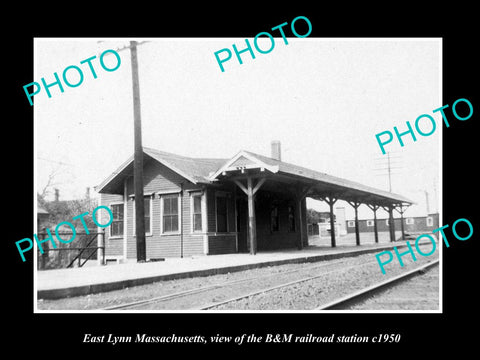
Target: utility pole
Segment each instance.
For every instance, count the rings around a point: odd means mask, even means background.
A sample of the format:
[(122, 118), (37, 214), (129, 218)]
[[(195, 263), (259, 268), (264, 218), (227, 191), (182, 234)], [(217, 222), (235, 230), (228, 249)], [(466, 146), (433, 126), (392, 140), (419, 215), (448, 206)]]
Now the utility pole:
[(388, 166), (388, 170), (389, 186), (389, 192), (393, 191), (392, 190), (391, 183), (391, 167), (390, 158), (390, 154), (391, 153), (387, 152)]
[[(130, 41), (130, 45), (121, 48), (117, 48), (116, 53), (130, 48), (131, 57), (132, 75), (133, 97), (134, 123), (134, 185), (135, 207), (135, 230), (137, 254), (137, 262), (141, 262), (146, 260), (145, 220), (144, 215), (145, 211), (144, 206), (143, 179), (143, 152), (141, 126), (141, 112), (137, 54), (137, 46), (149, 41), (136, 42), (138, 41)], [(98, 41), (99, 44), (104, 41)]]
[(140, 96), (138, 70), (137, 51), (137, 41), (130, 41), (131, 62), (132, 70), (133, 98), (134, 122), (134, 184), (135, 206), (136, 243), (137, 253), (137, 262), (144, 261), (146, 260), (146, 247), (145, 230), (144, 207), (143, 178), (143, 152), (141, 126), (141, 117)]
[[(402, 169), (402, 168), (398, 162), (394, 162), (400, 160), (399, 157), (394, 157), (396, 156), (391, 157), (389, 152), (387, 152), (387, 164), (377, 163), (375, 163), (375, 166), (378, 166), (373, 169), (375, 171), (380, 171), (382, 172), (386, 170), (387, 171), (388, 179), (388, 191), (392, 193), (392, 185), (391, 176), (392, 174), (396, 174), (398, 173), (391, 171), (394, 170), (398, 170)], [(376, 158), (375, 160), (379, 161), (383, 161), (386, 159), (382, 157), (383, 158)], [(382, 175), (380, 176), (386, 175), (383, 173), (375, 174), (377, 175)], [(380, 166), (382, 167), (377, 167)]]

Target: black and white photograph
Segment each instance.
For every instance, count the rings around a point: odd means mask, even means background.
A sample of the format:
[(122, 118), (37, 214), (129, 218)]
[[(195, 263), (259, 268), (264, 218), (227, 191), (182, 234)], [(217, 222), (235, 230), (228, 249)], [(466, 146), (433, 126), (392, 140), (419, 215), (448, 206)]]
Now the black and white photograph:
[[(441, 98), (441, 38), (342, 38), (274, 37), (264, 35), (251, 41), (239, 38), (203, 39), (35, 39), (36, 77), (63, 71), (58, 85), (45, 76), (50, 94), (35, 94), (35, 114), (37, 129), (37, 234), (41, 239), (36, 256), (37, 311), (327, 311), (333, 309), (360, 311), (441, 311), (439, 224), (441, 201), (440, 155), (442, 126), (437, 127)], [(138, 196), (143, 197), (143, 214), (138, 217)], [(60, 88), (61, 81), (79, 86)]]
[(321, 6), (276, 7), (264, 12), (244, 4), (225, 4), (212, 12), (213, 5), (187, 6), (178, 13), (161, 4), (124, 4), (103, 14), (100, 8), (61, 10), (60, 18), (30, 9), (21, 22), (19, 13), (12, 16), (25, 31), (14, 35), (8, 77), (5, 120), (6, 200), (6, 269), (3, 295), (13, 319), (5, 341), (11, 349), (36, 348), (38, 357), (81, 356), (127, 356), (129, 350), (138, 357), (193, 354), (286, 355), (291, 348), (294, 354), (378, 356), (446, 353), (446, 349), (474, 348), (476, 334), (470, 324), (475, 312), (478, 236), (476, 156), (478, 101), (473, 9), (457, 3), (426, 10), (405, 4), (380, 7), (365, 3), (330, 10)]

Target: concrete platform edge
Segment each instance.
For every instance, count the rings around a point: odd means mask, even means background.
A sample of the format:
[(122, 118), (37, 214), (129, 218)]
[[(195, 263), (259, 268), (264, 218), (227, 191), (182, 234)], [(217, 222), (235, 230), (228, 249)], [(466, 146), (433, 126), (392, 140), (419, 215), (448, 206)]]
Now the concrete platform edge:
[(148, 284), (160, 281), (164, 281), (195, 277), (199, 277), (223, 274), (231, 272), (235, 272), (257, 268), (279, 265), (313, 262), (336, 259), (344, 257), (352, 257), (373, 252), (377, 252), (388, 249), (405, 247), (405, 243), (376, 248), (371, 248), (339, 253), (304, 256), (294, 258), (268, 261), (256, 263), (197, 270), (140, 278), (120, 280), (112, 282), (71, 287), (63, 288), (41, 290), (37, 291), (37, 298), (51, 300), (99, 293)]

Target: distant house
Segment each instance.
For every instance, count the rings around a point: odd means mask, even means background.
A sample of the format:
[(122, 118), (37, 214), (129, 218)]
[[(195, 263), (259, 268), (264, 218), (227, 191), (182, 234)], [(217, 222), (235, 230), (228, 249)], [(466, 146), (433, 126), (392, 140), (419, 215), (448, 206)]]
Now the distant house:
[[(322, 199), (333, 194), (339, 199), (354, 199), (386, 206), (409, 202), (407, 198), (281, 161), (280, 144), (272, 141), (272, 156), (268, 157), (243, 150), (231, 158), (214, 159), (208, 158), (191, 158), (143, 147), (143, 175), (145, 206), (146, 247), (147, 259), (200, 255), (224, 254), (249, 251), (254, 254), (258, 250), (286, 248), (302, 248), (308, 244), (306, 217), (306, 196)], [(96, 188), (100, 195), (100, 204), (111, 208), (113, 216), (112, 224), (106, 229), (106, 259), (136, 259), (135, 217), (134, 212), (133, 155)]]
[(41, 231), (46, 225), (48, 223), (49, 215), (50, 215), (48, 211), (41, 206), (37, 204), (37, 231)]
[[(90, 190), (88, 187), (84, 198), (68, 200), (60, 200), (60, 191), (55, 188), (55, 197), (53, 201), (47, 201), (43, 198), (37, 199), (37, 212), (38, 216), (37, 221), (43, 225), (38, 228), (40, 229), (46, 227), (54, 231), (58, 223), (67, 221), (72, 223), (72, 218), (77, 216), (85, 212), (91, 213), (96, 206), (96, 201), (90, 197)], [(83, 218), (83, 220), (89, 229), (94, 229), (96, 226), (89, 215)], [(76, 230), (83, 231), (83, 226), (80, 222), (80, 220), (75, 220), (74, 223), (78, 222), (80, 227)], [(69, 229), (68, 225), (62, 227)]]

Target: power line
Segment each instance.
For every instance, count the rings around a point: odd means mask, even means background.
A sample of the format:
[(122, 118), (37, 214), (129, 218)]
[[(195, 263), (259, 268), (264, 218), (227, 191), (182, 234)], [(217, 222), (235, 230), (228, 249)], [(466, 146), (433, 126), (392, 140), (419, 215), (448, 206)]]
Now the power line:
[[(124, 50), (131, 49), (131, 45), (132, 47), (131, 43), (130, 45), (126, 45), (122, 47), (117, 47), (117, 48), (113, 50), (118, 53), (119, 52)], [(142, 41), (140, 42), (136, 42), (136, 46), (142, 45), (142, 44), (150, 42), (151, 41)], [(104, 41), (97, 41), (97, 43), (102, 43), (106, 41)], [(110, 54), (111, 53), (107, 53), (106, 55)], [(100, 56), (100, 54), (97, 55)]]
[(59, 162), (61, 161), (56, 161), (40, 157), (37, 157), (37, 159), (45, 161), (59, 164), (68, 166), (75, 167), (75, 165), (69, 163)]
[[(387, 157), (380, 158), (376, 158), (373, 160), (379, 160), (386, 161), (387, 162), (384, 167), (379, 167), (373, 168), (373, 171), (387, 171), (387, 173), (385, 174), (376, 174), (376, 176), (380, 176), (388, 175), (388, 186), (389, 192), (392, 192), (392, 184), (391, 177), (392, 175), (396, 175), (399, 173), (391, 170), (402, 170), (403, 168), (401, 162), (400, 164), (395, 160), (401, 159), (401, 157), (393, 156), (390, 155), (390, 152), (386, 152)], [(380, 163), (379, 163), (375, 163), (375, 166), (384, 165)]]

